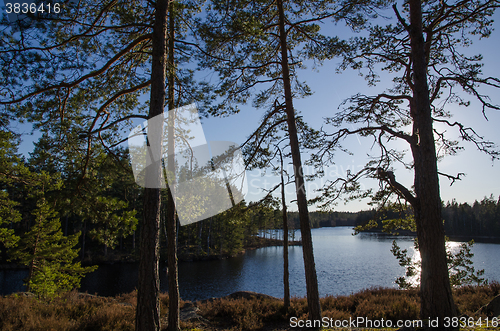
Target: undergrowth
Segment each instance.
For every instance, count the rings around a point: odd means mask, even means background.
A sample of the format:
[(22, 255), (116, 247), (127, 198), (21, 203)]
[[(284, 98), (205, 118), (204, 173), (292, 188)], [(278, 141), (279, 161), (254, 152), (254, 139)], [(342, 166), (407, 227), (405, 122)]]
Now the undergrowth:
[[(0, 297), (0, 331), (7, 331), (48, 331), (98, 331), (123, 331), (134, 330), (136, 295), (136, 291), (111, 298), (71, 292), (50, 301), (43, 301), (31, 296), (17, 294)], [(292, 298), (289, 310), (285, 312), (282, 300), (256, 297), (248, 299), (235, 299), (223, 298), (196, 303), (200, 310), (199, 314), (210, 322), (181, 322), (181, 327), (185, 330), (283, 330), (288, 328), (290, 318), (307, 319), (307, 303), (305, 298)], [(346, 296), (328, 296), (321, 299), (322, 316), (338, 320), (360, 317), (370, 319), (409, 320), (418, 319), (419, 309), (419, 299), (417, 290), (405, 290), (374, 288)], [(466, 286), (454, 290), (454, 297), (460, 313), (468, 316), (485, 317), (483, 314), (475, 315), (479, 309), (500, 293), (500, 283), (494, 283), (484, 286)], [(166, 329), (166, 314), (168, 310), (168, 294), (160, 294), (160, 302), (162, 329)], [(187, 302), (181, 301), (181, 307)]]

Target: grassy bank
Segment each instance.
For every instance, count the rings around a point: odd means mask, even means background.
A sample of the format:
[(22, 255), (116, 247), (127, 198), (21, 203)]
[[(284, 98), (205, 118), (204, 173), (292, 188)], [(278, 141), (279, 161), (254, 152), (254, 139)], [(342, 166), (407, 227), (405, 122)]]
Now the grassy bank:
[[(121, 331), (134, 330), (134, 321), (136, 300), (135, 292), (111, 298), (101, 297), (72, 292), (49, 302), (40, 301), (31, 296), (17, 294), (0, 298), (0, 330), (44, 330), (64, 331), (73, 330), (77, 331), (90, 330), (112, 330)], [(306, 299), (294, 298), (287, 314), (283, 309), (283, 301), (271, 298), (250, 296), (250, 298), (221, 298), (197, 303), (182, 302), (180, 307), (188, 307), (202, 316), (181, 322), (182, 328), (186, 330), (290, 330), (290, 318), (307, 319)], [(418, 294), (416, 290), (369, 289), (348, 296), (326, 297), (321, 299), (323, 316), (337, 320), (345, 320), (358, 317), (375, 320), (413, 320), (418, 319), (419, 306)], [(476, 287), (466, 287), (455, 290), (454, 294), (460, 313), (477, 319), (486, 315), (476, 313), (479, 309), (500, 293), (500, 284), (494, 283), (488, 286)], [(162, 322), (165, 327), (168, 298), (167, 294), (161, 294), (161, 302)]]

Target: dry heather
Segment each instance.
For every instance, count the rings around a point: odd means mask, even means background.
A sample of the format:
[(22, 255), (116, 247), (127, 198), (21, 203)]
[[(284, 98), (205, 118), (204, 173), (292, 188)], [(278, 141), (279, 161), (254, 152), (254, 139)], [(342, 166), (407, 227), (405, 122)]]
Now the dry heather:
[[(199, 304), (203, 316), (222, 329), (244, 330), (275, 329), (288, 329), (290, 318), (307, 319), (307, 311), (306, 298), (293, 298), (288, 312), (284, 313), (282, 301), (262, 298), (246, 299), (231, 299), (221, 298), (213, 301)], [(394, 321), (401, 320), (415, 320), (419, 318), (419, 298), (417, 290), (403, 290), (379, 288), (365, 290), (348, 296), (329, 296), (321, 299), (322, 315), (335, 320), (347, 320), (351, 318), (361, 317), (372, 320), (378, 320), (382, 319)], [(477, 317), (486, 317), (481, 314), (475, 315), (479, 309), (500, 293), (500, 283), (492, 283), (491, 285), (478, 287), (469, 286), (455, 290), (455, 298), (460, 314)]]
[[(38, 300), (34, 297), (20, 296), (13, 295), (1, 298), (0, 303), (0, 330), (13, 331), (24, 330), (28, 331), (69, 330), (81, 331), (86, 330), (134, 330), (134, 316), (135, 310), (133, 305), (127, 305), (113, 299), (87, 295), (72, 292), (48, 302)], [(132, 302), (136, 299), (128, 298)], [(128, 301), (124, 297), (124, 302)]]
[[(72, 292), (48, 302), (24, 295), (13, 295), (0, 297), (0, 330), (25, 331), (45, 331), (49, 330), (60, 331), (82, 331), (86, 330), (121, 331), (134, 330), (136, 292), (108, 298)], [(302, 298), (293, 298), (288, 312), (284, 312), (282, 300), (255, 297), (247, 299), (243, 298), (237, 299), (222, 298), (204, 302), (197, 302), (201, 315), (209, 321), (182, 322), (181, 327), (186, 330), (284, 330), (289, 328), (290, 317), (307, 318), (306, 300)], [(360, 316), (370, 319), (409, 320), (418, 319), (419, 305), (418, 292), (414, 290), (402, 291), (403, 290), (377, 288), (362, 291), (348, 296), (326, 297), (321, 299), (323, 315), (330, 318), (343, 320)], [(475, 313), (500, 292), (500, 284), (494, 283), (488, 286), (474, 287), (465, 287), (455, 290), (455, 299), (461, 314), (478, 317)], [(166, 325), (166, 314), (168, 307), (168, 295), (163, 293), (160, 297), (162, 316), (162, 325)], [(180, 302), (182, 307), (186, 302)]]

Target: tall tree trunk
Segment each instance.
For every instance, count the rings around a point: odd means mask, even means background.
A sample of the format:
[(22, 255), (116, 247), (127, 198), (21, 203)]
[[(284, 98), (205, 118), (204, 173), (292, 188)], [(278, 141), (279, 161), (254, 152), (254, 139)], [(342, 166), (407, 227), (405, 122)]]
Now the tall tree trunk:
[[(144, 193), (143, 224), (141, 228), (140, 247), (140, 261), (139, 265), (136, 322), (136, 331), (160, 331), (159, 278), (159, 241), (160, 207), (161, 203), (160, 188), (156, 188), (161, 180), (161, 160), (157, 160), (146, 168), (146, 180), (151, 182), (147, 183)], [(165, 87), (167, 19), (169, 0), (157, 0), (152, 38), (153, 49), (152, 54), (151, 86), (149, 119), (164, 113)], [(148, 137), (157, 135), (161, 138), (163, 123), (152, 123), (148, 123)], [(150, 142), (150, 148), (157, 146), (160, 150), (161, 159), (161, 139), (160, 142)]]
[(136, 232), (134, 229), (132, 236), (132, 249), (135, 253), (136, 243)]
[(285, 20), (282, 0), (277, 0), (279, 16), (279, 31), (281, 54), (281, 61), (285, 98), (285, 104), (289, 137), (295, 180), (297, 199), (301, 230), (303, 254), (306, 281), (307, 299), (309, 311), (309, 318), (312, 320), (321, 320), (321, 310), (319, 298), (318, 285), (314, 258), (311, 231), (305, 188), (296, 123), (291, 90), (290, 76), (288, 63), (287, 42), (287, 38), (285, 30)]
[(29, 274), (27, 283), (26, 288), (27, 286), (27, 292), (30, 292), (31, 288), (30, 284), (32, 279), (34, 275), (34, 271), (38, 263), (38, 259), (37, 257), (39, 246), (40, 237), (41, 225), (41, 218), (39, 217), (37, 226), (37, 235), (35, 241), (33, 245), (32, 256), (31, 260), (29, 264)]
[(198, 246), (197, 250), (197, 254), (199, 257), (202, 249), (202, 235), (203, 225), (203, 221), (199, 222), (198, 223), (198, 233), (197, 246)]
[(82, 238), (82, 243), (81, 256), (81, 260), (83, 261), (85, 257), (85, 250), (86, 232), (86, 220), (83, 221)]
[(412, 149), (415, 165), (415, 183), (416, 200), (414, 208), (420, 254), (422, 262), (421, 269), (421, 285), (420, 289), (421, 301), (421, 319), (433, 319), (438, 318), (441, 328), (445, 317), (452, 317), (457, 316), (457, 312), (452, 295), (446, 257), (443, 221), (441, 214), (441, 202), (437, 166), (437, 161), (433, 131), (427, 74), (427, 62), (424, 45), (421, 4), (421, 0), (410, 0), (410, 39), (413, 64), (413, 96), (411, 113), (414, 121), (414, 133), (417, 141), (413, 144)]
[(284, 166), (283, 163), (283, 157), (281, 151), (278, 146), (280, 157), (280, 161), (281, 167), (280, 171), (281, 183), (281, 190), (282, 210), (283, 232), (283, 255), (284, 271), (283, 275), (284, 291), (284, 306), (287, 312), (288, 311), (290, 304), (289, 274), (288, 246), (288, 228), (287, 209), (285, 197), (285, 187), (283, 171)]
[[(136, 230), (134, 230), (132, 234), (132, 249), (135, 255), (136, 243)], [(136, 198), (134, 195), (134, 199), (133, 208), (134, 210), (138, 210), (136, 208)]]
[[(165, 242), (168, 248), (168, 236), (166, 226), (166, 222), (165, 217), (166, 211), (165, 209), (167, 208), (164, 208), (161, 217), (161, 225), (163, 229), (165, 240)], [(167, 267), (168, 269), (168, 266)]]
[[(107, 257), (108, 251), (108, 247), (106, 243), (104, 243), (103, 252), (104, 252), (104, 256)], [(106, 222), (105, 229), (107, 233), (108, 228), (108, 224)], [(107, 241), (108, 237), (109, 236), (105, 235), (105, 242)]]
[(166, 216), (167, 234), (168, 277), (169, 301), (168, 326), (167, 330), (172, 331), (180, 330), (179, 321), (179, 296), (178, 279), (177, 256), (177, 225), (174, 199), (175, 193), (176, 178), (175, 167), (175, 112), (174, 93), (175, 71), (174, 50), (175, 14), (173, 9), (174, 1), (170, 1), (170, 8), (169, 16), (168, 59), (168, 106), (169, 110), (168, 114), (168, 135), (167, 139), (168, 149), (168, 175), (169, 173)]
[(138, 280), (137, 306), (136, 317), (136, 330), (139, 331), (145, 330), (150, 331), (156, 331), (160, 330), (159, 309), (159, 278), (158, 269), (159, 213), (159, 207), (160, 201), (159, 189), (146, 188), (144, 198), (144, 209), (143, 224), (140, 235), (140, 256)]
[(209, 224), (208, 232), (207, 237), (207, 248), (208, 256), (210, 256), (210, 239), (211, 233), (212, 221), (212, 217), (210, 217)]

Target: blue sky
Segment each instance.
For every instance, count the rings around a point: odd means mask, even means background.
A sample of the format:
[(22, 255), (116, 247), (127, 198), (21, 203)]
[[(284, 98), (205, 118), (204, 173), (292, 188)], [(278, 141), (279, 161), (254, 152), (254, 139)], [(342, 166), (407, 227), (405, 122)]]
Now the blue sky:
[[(299, 71), (299, 78), (306, 81), (314, 93), (311, 97), (294, 101), (295, 107), (309, 124), (318, 129), (323, 123), (323, 118), (334, 114), (343, 99), (357, 93), (372, 94), (392, 85), (385, 86), (383, 81), (375, 88), (367, 87), (365, 80), (353, 71), (347, 71), (342, 74), (334, 74), (338, 59), (327, 62), (316, 70), (310, 68)], [(470, 143), (463, 143), (464, 150), (457, 155), (444, 158), (438, 165), (439, 171), (455, 175), (460, 172), (466, 173), (465, 177), (450, 187), (449, 182), (446, 178), (440, 177), (442, 200), (448, 201), (454, 198), (459, 202), (471, 202), (493, 194), (497, 199), (500, 194), (499, 162), (492, 162), (490, 157), (479, 151)], [(250, 106), (242, 106), (242, 113), (225, 118), (209, 118), (202, 121), (207, 141), (228, 140), (238, 143), (244, 142), (258, 124), (263, 114), (263, 110), (254, 109)], [(500, 112), (490, 110), (487, 112), (488, 122), (482, 115), (478, 102), (472, 102), (471, 106), (466, 108), (453, 105), (449, 106), (454, 115), (454, 119), (474, 128), (481, 136), (500, 145)], [(353, 152), (352, 156), (337, 151), (336, 164), (326, 172), (332, 176), (345, 175), (346, 169), (359, 170), (367, 161), (366, 153), (377, 155), (377, 146), (372, 147), (371, 139), (352, 136), (345, 141), (345, 146)], [(476, 42), (467, 51), (484, 55), (484, 64), (483, 73), (488, 76), (500, 77), (500, 65), (498, 60), (500, 36), (500, 30), (495, 22), (498, 31), (494, 31), (490, 38)], [(271, 188), (278, 179), (268, 174), (262, 177), (258, 171), (248, 172), (249, 190), (246, 200), (255, 200), (261, 197), (263, 187)], [(32, 148), (32, 141), (38, 139), (39, 134), (29, 135), (29, 124), (19, 124), (16, 131), (25, 133), (20, 151), (26, 155)], [(333, 209), (340, 211), (346, 210), (355, 211), (368, 208), (365, 201), (354, 201), (346, 205), (341, 202)], [(403, 169), (396, 169), (397, 180), (409, 187), (413, 184), (413, 173)], [(314, 196), (314, 191), (326, 180), (324, 179), (306, 185), (308, 197)], [(494, 104), (500, 104), (500, 91), (488, 90)], [(366, 187), (378, 187), (376, 180), (365, 180), (361, 183)], [(288, 198), (293, 199), (294, 186), (290, 185), (287, 190)], [(451, 128), (447, 130), (451, 137), (458, 135)], [(306, 173), (314, 170), (305, 168)], [(406, 145), (401, 143), (401, 147), (407, 149)], [(295, 206), (291, 203), (290, 208), (294, 210)], [(307, 160), (307, 155), (303, 155), (303, 160)], [(339, 31), (346, 31), (343, 27)]]
[[(386, 87), (382, 80), (377, 87), (368, 87), (365, 80), (352, 70), (339, 74), (334, 73), (339, 61), (334, 59), (315, 70), (310, 68), (299, 72), (299, 78), (307, 82), (314, 94), (309, 98), (294, 100), (294, 105), (308, 123), (318, 129), (323, 123), (323, 118), (333, 115), (342, 101), (352, 95), (359, 93), (370, 95), (393, 85), (391, 81)], [(500, 194), (500, 170), (498, 161), (492, 162), (491, 157), (480, 151), (471, 143), (460, 143), (466, 149), (453, 156), (447, 156), (438, 163), (439, 171), (452, 175), (465, 172), (465, 177), (451, 185), (447, 178), (440, 177), (442, 201), (473, 202), (491, 194), (497, 199)], [(208, 140), (222, 140), (230, 138), (236, 142), (244, 142), (246, 138), (258, 124), (263, 112), (247, 106), (240, 114), (224, 119), (211, 119), (204, 121), (205, 132)], [(500, 146), (500, 112), (491, 109), (486, 112), (488, 120), (483, 117), (480, 104), (470, 97), (471, 104), (468, 108), (452, 104), (447, 107), (453, 114), (453, 119), (473, 128), (478, 134)], [(347, 169), (358, 170), (368, 161), (367, 154), (378, 155), (377, 146), (373, 146), (370, 138), (351, 136), (345, 142), (345, 146), (355, 154), (351, 156), (341, 152), (337, 152), (336, 164), (327, 172), (334, 178), (337, 174), (344, 175)], [(463, 50), (469, 54), (482, 54), (484, 58), (483, 74), (487, 76), (500, 77), (500, 65), (498, 60), (500, 35), (500, 26), (494, 23), (498, 30), (493, 32), (490, 38), (477, 41), (470, 48)], [(271, 188), (279, 179), (268, 174), (263, 177), (257, 171), (249, 173), (249, 194), (247, 198), (256, 199), (261, 191), (258, 187)], [(361, 201), (353, 201), (346, 205), (341, 200), (334, 209), (340, 211), (355, 211), (368, 208), (368, 199)], [(395, 174), (398, 180), (406, 186), (411, 187), (413, 180), (413, 172), (397, 167)], [(490, 96), (492, 104), (500, 104), (500, 91), (496, 89), (482, 90)], [(314, 192), (326, 178), (306, 185), (308, 197), (314, 196)], [(446, 130), (449, 138), (458, 138), (457, 132), (452, 128), (447, 128), (437, 123), (436, 128), (441, 131)], [(361, 183), (366, 187), (378, 187), (378, 181), (367, 179)], [(288, 197), (293, 198), (294, 188), (292, 184), (287, 190)], [(398, 146), (408, 150), (406, 143), (400, 142)], [(291, 204), (291, 209), (296, 209), (295, 205)], [(314, 170), (305, 168), (305, 172)], [(308, 155), (303, 155), (304, 161)], [(497, 12), (496, 17), (500, 18)]]

